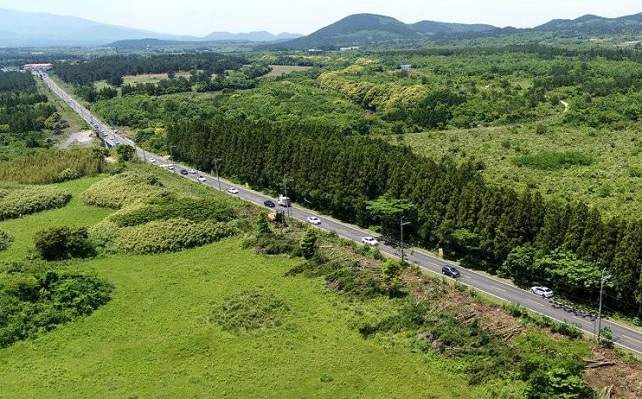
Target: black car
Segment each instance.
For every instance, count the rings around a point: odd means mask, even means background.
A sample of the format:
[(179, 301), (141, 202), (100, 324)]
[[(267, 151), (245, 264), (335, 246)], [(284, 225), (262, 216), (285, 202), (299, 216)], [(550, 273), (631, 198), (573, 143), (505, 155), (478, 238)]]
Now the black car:
[(183, 175), (188, 175), (188, 171), (184, 169), (181, 169), (180, 174)]
[(273, 208), (275, 207), (275, 203), (274, 202), (270, 200), (267, 200), (263, 202), (264, 205), (268, 207)]
[(453, 266), (448, 265), (444, 265), (441, 270), (444, 275), (454, 278), (456, 278), (460, 276), (460, 272)]

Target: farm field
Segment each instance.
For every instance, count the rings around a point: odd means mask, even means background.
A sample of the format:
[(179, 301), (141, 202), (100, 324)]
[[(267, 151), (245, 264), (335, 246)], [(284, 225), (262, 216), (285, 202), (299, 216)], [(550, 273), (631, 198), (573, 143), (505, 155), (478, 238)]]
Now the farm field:
[(275, 65), (268, 65), (273, 69), (267, 74), (263, 77), (277, 77), (285, 75), (294, 72), (306, 71), (311, 69), (311, 67), (301, 66), (276, 65)]

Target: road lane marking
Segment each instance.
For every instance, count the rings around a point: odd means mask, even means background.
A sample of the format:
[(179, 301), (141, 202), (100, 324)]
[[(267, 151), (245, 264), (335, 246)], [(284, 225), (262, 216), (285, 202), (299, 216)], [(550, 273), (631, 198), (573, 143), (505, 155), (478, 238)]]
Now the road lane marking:
[(635, 338), (633, 338), (627, 335), (621, 334), (621, 337), (634, 341), (640, 344), (642, 344), (642, 341)]
[(492, 285), (489, 286), (497, 290), (505, 292), (508, 292), (507, 289), (494, 285), (490, 284)]

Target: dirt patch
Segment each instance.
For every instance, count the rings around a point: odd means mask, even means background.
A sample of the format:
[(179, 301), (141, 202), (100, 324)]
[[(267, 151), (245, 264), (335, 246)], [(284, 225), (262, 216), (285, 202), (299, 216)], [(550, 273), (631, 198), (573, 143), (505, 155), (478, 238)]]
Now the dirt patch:
[(263, 77), (277, 77), (285, 75), (294, 72), (307, 71), (313, 67), (299, 66), (275, 65), (269, 65), (273, 69), (267, 74)]
[(93, 146), (99, 142), (93, 131), (89, 130), (84, 130), (79, 132), (70, 134), (59, 146), (60, 148), (79, 147), (89, 147)]
[(618, 398), (628, 398), (635, 399), (642, 398), (642, 372), (639, 362), (633, 358), (625, 359), (613, 350), (601, 348), (594, 348), (592, 360), (614, 364), (601, 367), (591, 368), (587, 368), (584, 376), (586, 381), (592, 386), (601, 389), (610, 387), (611, 397)]

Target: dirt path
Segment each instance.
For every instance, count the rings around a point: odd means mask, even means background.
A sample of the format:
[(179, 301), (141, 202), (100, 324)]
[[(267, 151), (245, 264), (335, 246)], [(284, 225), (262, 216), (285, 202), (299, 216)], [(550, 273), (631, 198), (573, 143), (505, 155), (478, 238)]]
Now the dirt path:
[(59, 148), (67, 148), (72, 146), (81, 147), (89, 147), (95, 145), (96, 139), (94, 132), (90, 130), (84, 130), (79, 132), (70, 134), (64, 141), (59, 144)]

